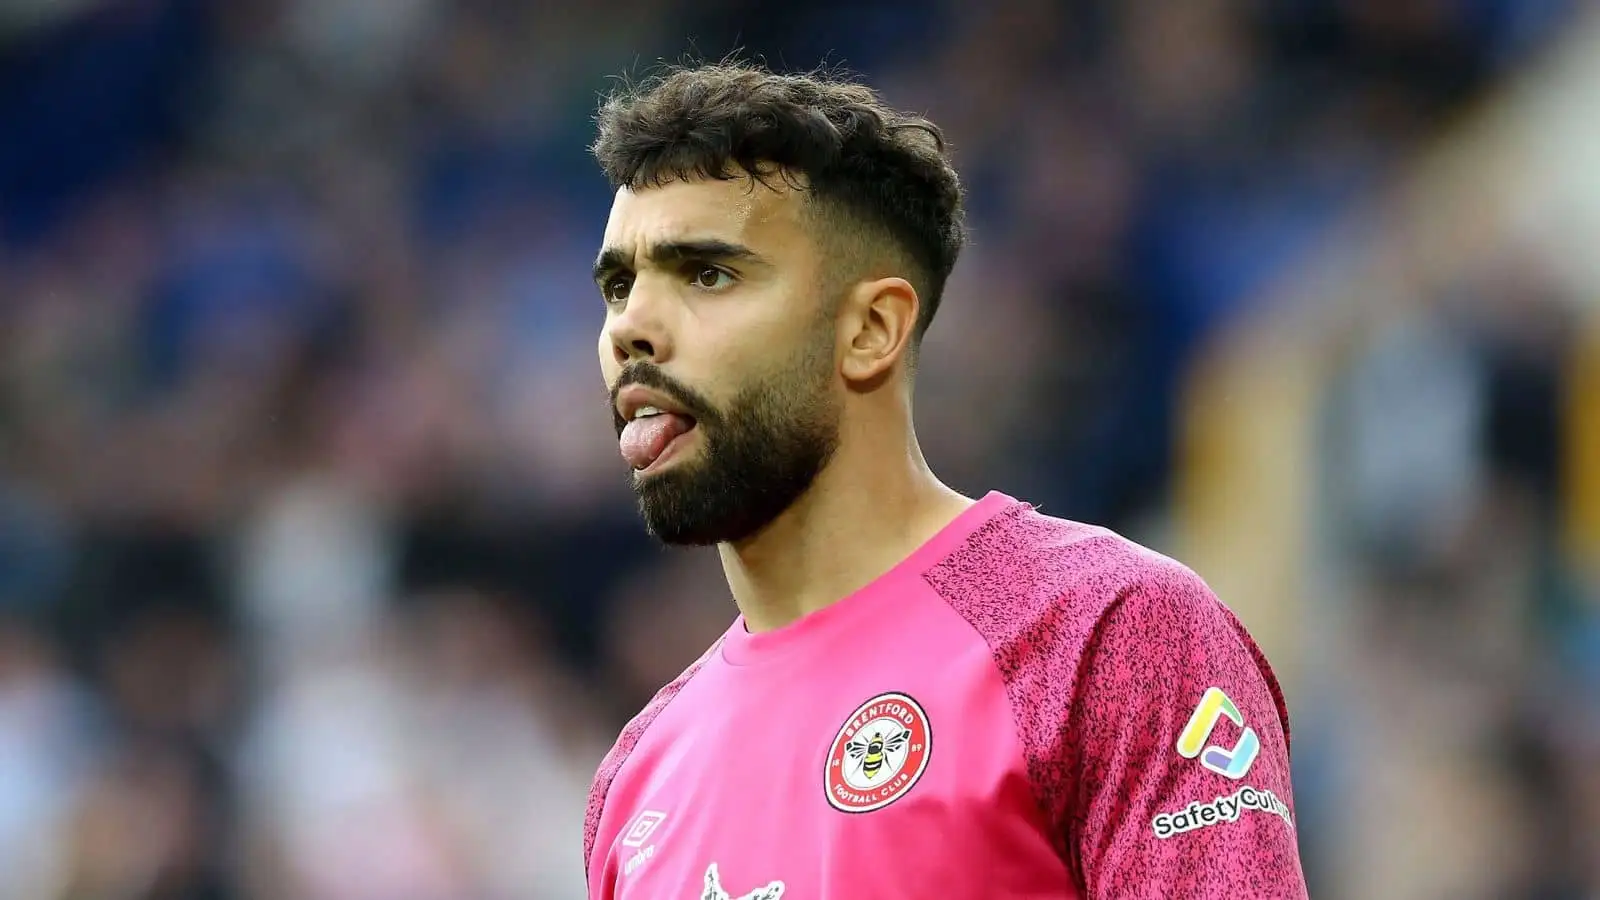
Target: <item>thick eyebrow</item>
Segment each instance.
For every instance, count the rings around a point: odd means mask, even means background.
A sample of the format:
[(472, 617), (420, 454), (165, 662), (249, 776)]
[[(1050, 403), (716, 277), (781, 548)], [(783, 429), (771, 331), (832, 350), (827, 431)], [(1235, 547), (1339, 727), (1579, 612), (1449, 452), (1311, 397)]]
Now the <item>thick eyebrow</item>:
[[(701, 239), (663, 242), (650, 247), (645, 254), (651, 263), (663, 267), (689, 260), (703, 260), (709, 262), (765, 263), (764, 259), (749, 247), (717, 239)], [(594, 266), (593, 276), (596, 283), (601, 284), (617, 273), (630, 269), (631, 255), (617, 247), (609, 247), (600, 253)]]

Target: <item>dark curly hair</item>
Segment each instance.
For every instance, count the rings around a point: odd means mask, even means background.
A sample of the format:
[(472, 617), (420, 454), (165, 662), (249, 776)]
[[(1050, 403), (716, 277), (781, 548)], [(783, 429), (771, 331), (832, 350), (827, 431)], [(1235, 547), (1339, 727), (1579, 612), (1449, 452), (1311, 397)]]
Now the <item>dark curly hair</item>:
[(824, 238), (837, 241), (845, 259), (860, 260), (863, 248), (886, 250), (910, 270), (905, 274), (918, 290), (922, 305), (913, 336), (919, 342), (939, 306), (944, 287), (965, 241), (962, 189), (939, 128), (926, 119), (892, 109), (872, 89), (832, 73), (779, 74), (742, 61), (673, 66), (641, 82), (626, 80), (601, 103), (593, 152), (613, 188), (655, 186), (674, 180), (778, 177), (807, 192)]

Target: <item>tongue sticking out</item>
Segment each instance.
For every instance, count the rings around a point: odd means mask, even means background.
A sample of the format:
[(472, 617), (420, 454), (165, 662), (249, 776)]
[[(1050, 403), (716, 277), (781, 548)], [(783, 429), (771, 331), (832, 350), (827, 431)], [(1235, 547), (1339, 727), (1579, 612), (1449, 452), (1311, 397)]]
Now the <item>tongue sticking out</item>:
[(694, 423), (687, 417), (669, 413), (663, 413), (632, 420), (626, 425), (619, 439), (619, 447), (622, 457), (636, 470), (641, 470), (651, 465), (660, 457), (672, 440), (690, 430)]

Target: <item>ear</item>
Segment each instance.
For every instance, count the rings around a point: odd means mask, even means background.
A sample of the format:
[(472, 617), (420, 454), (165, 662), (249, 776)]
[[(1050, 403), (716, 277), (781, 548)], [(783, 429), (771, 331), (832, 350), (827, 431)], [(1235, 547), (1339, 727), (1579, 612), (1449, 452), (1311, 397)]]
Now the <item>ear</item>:
[(887, 277), (857, 284), (844, 299), (839, 308), (838, 325), (842, 346), (841, 373), (849, 382), (858, 384), (881, 378), (909, 354), (920, 305), (915, 288), (905, 278)]

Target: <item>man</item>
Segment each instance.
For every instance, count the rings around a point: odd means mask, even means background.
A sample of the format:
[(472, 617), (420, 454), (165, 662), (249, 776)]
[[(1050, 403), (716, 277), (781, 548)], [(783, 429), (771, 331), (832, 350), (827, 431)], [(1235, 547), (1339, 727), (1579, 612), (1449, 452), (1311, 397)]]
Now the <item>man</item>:
[(668, 545), (717, 545), (740, 614), (727, 633), (629, 724), (601, 766), (592, 790), (584, 845), (591, 898), (691, 898), (1288, 898), (1305, 896), (1292, 813), (1286, 709), (1271, 670), (1243, 628), (1192, 571), (1099, 528), (1054, 519), (996, 492), (974, 502), (941, 484), (924, 461), (911, 423), (916, 354), (963, 242), (962, 191), (933, 124), (888, 109), (870, 89), (829, 78), (775, 75), (753, 67), (723, 64), (678, 69), (613, 95), (601, 108), (595, 154), (617, 192), (594, 274), (606, 307), (599, 352), (620, 443), (647, 528)]

